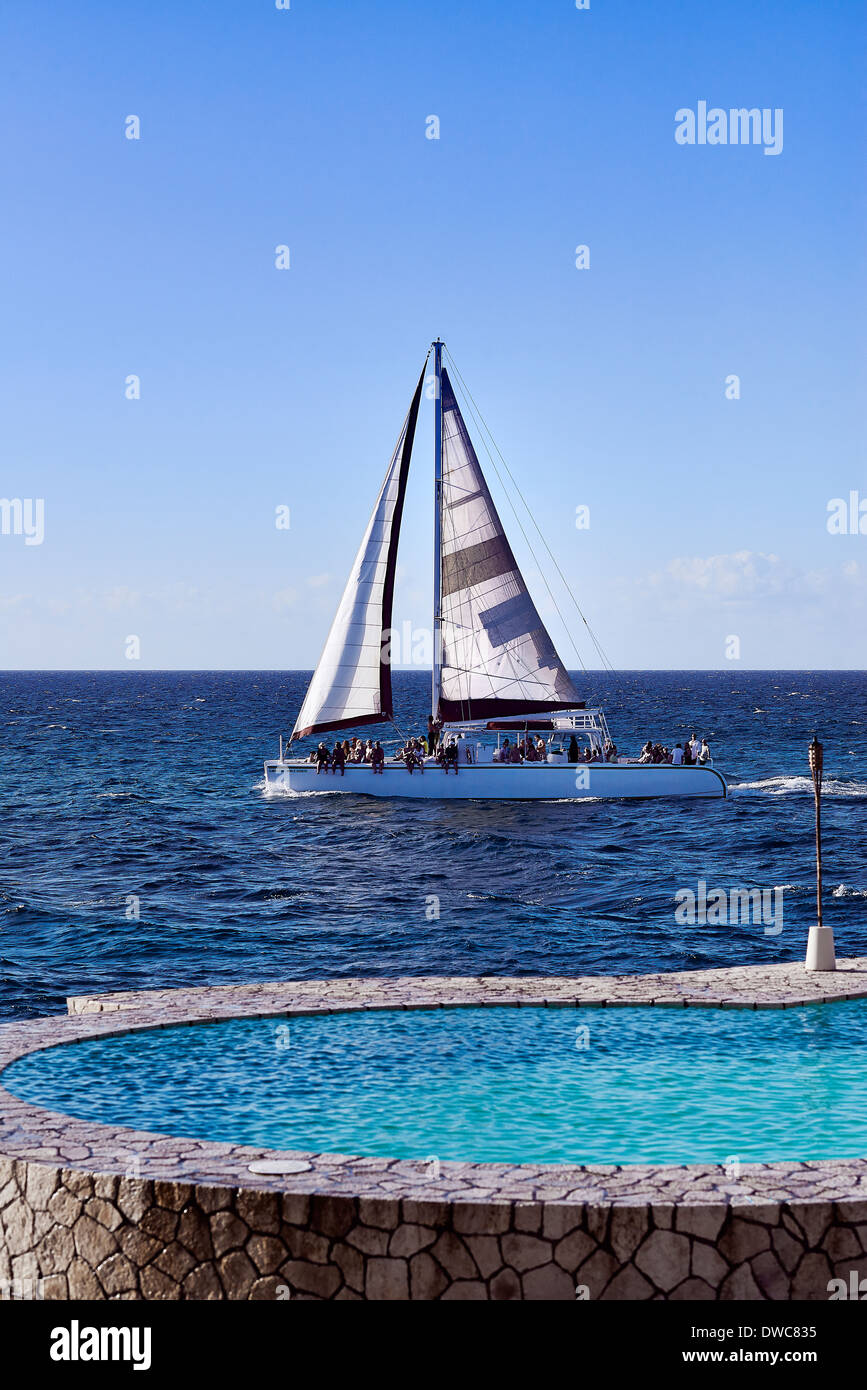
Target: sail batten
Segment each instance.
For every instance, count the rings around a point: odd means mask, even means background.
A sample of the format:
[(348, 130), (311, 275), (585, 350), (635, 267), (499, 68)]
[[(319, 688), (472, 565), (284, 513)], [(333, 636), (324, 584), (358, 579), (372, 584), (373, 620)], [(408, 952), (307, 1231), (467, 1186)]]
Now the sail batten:
[(579, 707), (582, 701), (537, 611), (516, 562), (480, 466), (445, 368), (441, 377), (442, 447), (440, 594), (441, 669), (438, 713), (446, 721), (548, 712)]
[(403, 427), (331, 627), (292, 734), (292, 740), (323, 732), (386, 721), (393, 717), (390, 662), (382, 656), (391, 624), (397, 551), (407, 480), (424, 378), (423, 368)]

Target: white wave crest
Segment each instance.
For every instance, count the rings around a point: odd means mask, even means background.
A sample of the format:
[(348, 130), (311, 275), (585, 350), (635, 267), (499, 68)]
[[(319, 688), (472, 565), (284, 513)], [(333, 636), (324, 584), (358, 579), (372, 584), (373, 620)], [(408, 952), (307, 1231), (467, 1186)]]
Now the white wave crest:
[[(741, 795), (745, 793), (775, 795), (813, 795), (813, 785), (810, 777), (791, 775), (773, 777), (751, 782), (732, 783), (729, 791), (733, 795)], [(867, 783), (837, 779), (829, 779), (823, 782), (822, 796), (867, 798)]]

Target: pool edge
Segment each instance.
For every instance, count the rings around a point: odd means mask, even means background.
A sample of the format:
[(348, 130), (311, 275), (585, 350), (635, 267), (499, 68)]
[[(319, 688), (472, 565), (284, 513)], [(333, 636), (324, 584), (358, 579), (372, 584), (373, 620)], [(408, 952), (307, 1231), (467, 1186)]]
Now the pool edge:
[[(284, 1154), (303, 1169), (284, 1175), (252, 1174), (249, 1163), (282, 1155), (247, 1147), (185, 1140), (81, 1121), (29, 1105), (0, 1088), (0, 1280), (34, 1281), (43, 1297), (63, 1298), (678, 1299), (827, 1299), (831, 1279), (867, 1276), (867, 1160), (721, 1166), (507, 1165), (357, 1158), (334, 1154)], [(761, 966), (631, 977), (436, 977), (292, 982), (144, 992), (69, 1000), (70, 1014), (0, 1026), (0, 1066), (59, 1042), (212, 1019), (357, 1009), (543, 1003), (553, 1006), (644, 1004), (771, 1008), (867, 997), (867, 959), (851, 959), (832, 976), (808, 977), (801, 966)]]

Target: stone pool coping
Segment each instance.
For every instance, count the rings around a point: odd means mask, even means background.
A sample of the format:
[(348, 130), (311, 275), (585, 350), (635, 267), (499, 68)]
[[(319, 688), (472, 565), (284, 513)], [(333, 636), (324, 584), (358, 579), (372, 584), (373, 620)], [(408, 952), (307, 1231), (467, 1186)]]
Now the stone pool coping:
[[(748, 1204), (813, 1199), (828, 1202), (867, 1198), (867, 1159), (741, 1165), (737, 1179), (722, 1164), (658, 1165), (498, 1164), (376, 1158), (265, 1149), (165, 1135), (81, 1120), (28, 1104), (0, 1087), (0, 1158), (111, 1175), (130, 1175), (162, 1182), (212, 1184), (283, 1193), (348, 1195), (367, 1200), (415, 1199), (423, 1202), (692, 1203)], [(0, 1025), (0, 1071), (22, 1055), (66, 1042), (151, 1028), (239, 1017), (276, 1017), (353, 1010), (512, 1005), (559, 1007), (647, 1005), (672, 1007), (781, 1008), (867, 997), (867, 957), (839, 960), (836, 973), (808, 974), (799, 963), (615, 977), (423, 977), (321, 980), (130, 992), (70, 998), (69, 1014)], [(297, 1173), (252, 1174), (251, 1161), (283, 1158), (295, 1162)]]
[[(28, 1104), (0, 1089), (0, 1298), (96, 1299), (643, 1300), (821, 1300), (867, 1275), (867, 1159), (773, 1164), (660, 1166), (483, 1164), (291, 1153), (167, 1136), (75, 1119)], [(513, 1005), (777, 1008), (867, 997), (867, 959), (841, 961), (835, 975), (807, 975), (800, 965), (778, 965), (636, 977), (331, 980), (137, 992), (71, 999), (68, 1014), (0, 1026), (0, 1069), (22, 1055), (68, 1041), (230, 1017), (287, 1017), (347, 1010)], [(250, 1172), (251, 1161), (292, 1159), (294, 1172), (268, 1175)]]

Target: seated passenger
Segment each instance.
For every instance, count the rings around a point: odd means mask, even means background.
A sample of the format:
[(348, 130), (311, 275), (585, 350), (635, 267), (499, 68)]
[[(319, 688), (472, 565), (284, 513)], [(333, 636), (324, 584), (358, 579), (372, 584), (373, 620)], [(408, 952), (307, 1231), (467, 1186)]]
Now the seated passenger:
[(672, 751), (671, 756), (671, 763), (675, 766), (682, 766), (684, 762), (684, 755), (682, 746), (679, 742)]
[(320, 742), (317, 749), (315, 751), (314, 758), (317, 765), (317, 775), (323, 771), (323, 769), (328, 770), (329, 760), (329, 755), (327, 747), (324, 742)]
[(341, 776), (345, 776), (345, 754), (343, 745), (339, 741), (335, 743), (334, 749), (332, 754), (331, 769), (332, 774), (335, 774), (339, 768)]
[(412, 739), (403, 751), (403, 755), (406, 767), (411, 776), (417, 766), (423, 774), (424, 768), (424, 762), (416, 740)]
[(378, 739), (371, 749), (369, 760), (373, 773), (383, 774), (384, 770), (385, 754)]
[(442, 765), (446, 775), (451, 767), (458, 776), (458, 749), (453, 735), (449, 739), (442, 751)]

